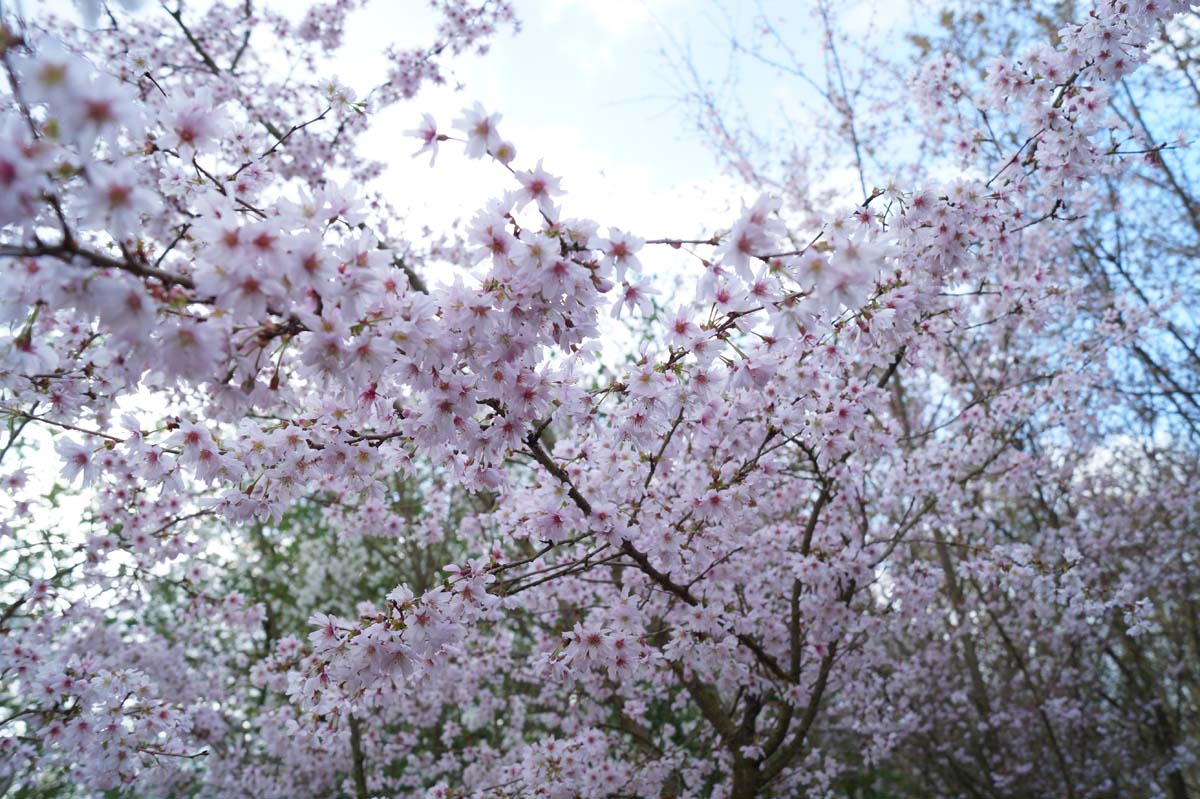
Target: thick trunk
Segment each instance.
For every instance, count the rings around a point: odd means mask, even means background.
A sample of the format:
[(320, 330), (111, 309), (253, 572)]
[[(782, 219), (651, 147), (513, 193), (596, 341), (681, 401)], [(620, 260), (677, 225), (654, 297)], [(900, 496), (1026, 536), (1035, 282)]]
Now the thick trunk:
[(762, 776), (756, 764), (744, 760), (740, 760), (734, 764), (732, 790), (729, 799), (754, 799), (761, 796), (760, 792), (764, 786)]

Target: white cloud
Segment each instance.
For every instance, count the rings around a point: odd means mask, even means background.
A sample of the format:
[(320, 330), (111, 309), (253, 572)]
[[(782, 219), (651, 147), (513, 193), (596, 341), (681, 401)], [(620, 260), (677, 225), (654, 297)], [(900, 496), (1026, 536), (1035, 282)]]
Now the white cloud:
[(547, 0), (543, 19), (548, 23), (556, 25), (568, 20), (577, 15), (582, 16), (596, 25), (611, 37), (623, 37), (648, 30), (656, 15), (680, 4), (684, 0)]

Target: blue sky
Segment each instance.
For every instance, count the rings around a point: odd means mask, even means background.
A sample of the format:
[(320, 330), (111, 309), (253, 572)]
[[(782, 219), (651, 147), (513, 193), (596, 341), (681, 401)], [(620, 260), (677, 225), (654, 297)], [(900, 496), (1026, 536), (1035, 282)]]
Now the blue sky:
[[(392, 165), (380, 186), (400, 207), (413, 206), (418, 217), (432, 222), (470, 214), (509, 184), (503, 169), (493, 164), (466, 161), (452, 141), (445, 144), (434, 169), (407, 157), (417, 146), (397, 134), (416, 125), (422, 112), (430, 112), (446, 130), (464, 107), (476, 101), (502, 115), (500, 133), (517, 146), (516, 167), (528, 168), (544, 157), (546, 167), (564, 178), (566, 213), (643, 230), (645, 225), (674, 225), (701, 218), (700, 211), (729, 204), (723, 188), (715, 198), (712, 188), (721, 184), (715, 162), (694, 133), (661, 50), (665, 41), (659, 26), (665, 15), (683, 20), (700, 5), (683, 0), (516, 0), (523, 30), (497, 36), (488, 55), (464, 57), (451, 62), (460, 86), (426, 88), (416, 99), (380, 113), (364, 143), (368, 154)], [(427, 41), (435, 19), (423, 4), (381, 2), (369, 6), (351, 24), (344, 53), (336, 60), (342, 80), (363, 89), (385, 68), (379, 54), (391, 40), (402, 45)], [(697, 231), (694, 220), (688, 228), (654, 229), (654, 235), (685, 235)]]
[[(407, 157), (417, 146), (399, 134), (418, 124), (421, 112), (431, 112), (444, 130), (475, 100), (503, 116), (499, 131), (517, 147), (516, 168), (530, 168), (541, 157), (549, 170), (561, 176), (568, 194), (563, 200), (566, 215), (591, 217), (649, 237), (706, 235), (733, 222), (742, 201), (753, 194), (719, 172), (716, 161), (700, 140), (691, 110), (680, 100), (685, 88), (676, 70), (679, 49), (686, 46), (706, 74), (717, 79), (727, 71), (729, 29), (747, 30), (761, 10), (776, 18), (802, 58), (820, 59), (820, 39), (809, 2), (791, 0), (513, 0), (523, 30), (499, 35), (488, 54), (453, 60), (458, 87), (427, 88), (415, 100), (381, 112), (364, 142), (366, 153), (391, 165), (380, 185), (399, 208), (412, 207), (414, 221), (442, 225), (456, 217), (467, 217), (509, 185), (509, 179), (498, 165), (466, 161), (452, 142), (444, 144), (435, 169)], [(342, 81), (362, 91), (372, 85), (387, 67), (381, 53), (391, 41), (401, 46), (427, 43), (437, 19), (421, 2), (376, 0), (354, 18), (335, 66)], [(744, 68), (737, 88), (742, 101), (765, 119), (801, 101), (797, 80), (777, 81), (769, 70)], [(837, 5), (841, 22), (851, 31), (886, 26), (907, 16), (907, 1), (851, 0)]]

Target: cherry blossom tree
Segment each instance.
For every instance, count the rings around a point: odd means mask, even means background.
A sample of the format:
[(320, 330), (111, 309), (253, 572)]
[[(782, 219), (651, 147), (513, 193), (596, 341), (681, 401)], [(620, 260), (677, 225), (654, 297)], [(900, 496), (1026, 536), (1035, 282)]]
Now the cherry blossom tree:
[[(1107, 0), (1035, 29), (1019, 47), (995, 48), (983, 77), (968, 81), (973, 55), (927, 47), (895, 108), (921, 110), (910, 137), (945, 161), (916, 158), (876, 184), (871, 168), (881, 126), (860, 122), (835, 48), (823, 92), (858, 179), (835, 191), (796, 141), (788, 177), (770, 176), (716, 104), (706, 104), (722, 154), (762, 195), (728, 218), (696, 221), (700, 234), (622, 228), (564, 215), (568, 180), (502, 137), (502, 112), (474, 103), (449, 125), (421, 112), (419, 89), (516, 24), (513, 8), (497, 0), (435, 0), (441, 22), (421, 49), (388, 51), (389, 71), (361, 97), (331, 76), (353, 0), (312, 5), (298, 20), (242, 0), (193, 9), (85, 3), (86, 24), (42, 12), (4, 17), (0, 53), (6, 84), (0, 127), (0, 400), (4, 525), (0, 532), (0, 786), (18, 796), (394, 797), (1191, 796), (1197, 789), (1197, 464), (1184, 380), (1191, 339), (1176, 322), (1192, 286), (1172, 305), (1099, 286), (1170, 247), (1118, 244), (1151, 223), (1114, 200), (1111, 188), (1167, 158), (1143, 112), (1140, 134), (1112, 103), (1132, 84), (1173, 96), (1160, 77), (1163, 41), (1188, 42), (1194, 19), (1180, 0)], [(359, 156), (358, 140), (381, 108), (413, 98), (413, 150), (507, 174), (511, 186), (458, 231), (411, 237), (382, 196), (363, 189), (381, 168)], [(686, 255), (688, 292), (666, 297), (652, 267), (656, 250)], [(1158, 176), (1188, 214), (1191, 192), (1180, 170)], [(620, 324), (645, 333), (639, 351), (626, 350)]]
[[(1069, 399), (1074, 405), (1105, 400), (1091, 411), (1090, 428), (1071, 431), (1075, 452), (1095, 451), (1059, 475), (1056, 492), (1039, 483), (1036, 506), (1019, 526), (1010, 513), (1000, 530), (1040, 549), (1039, 560), (1053, 562), (1065, 546), (1046, 530), (1060, 528), (1065, 516), (1093, 520), (1123, 514), (1136, 495), (1121, 490), (1106, 496), (1102, 510), (1096, 510), (1097, 459), (1120, 474), (1103, 473), (1109, 492), (1123, 481), (1154, 483), (1157, 492), (1141, 517), (1155, 535), (1112, 540), (1089, 556), (1115, 586), (1138, 574), (1153, 574), (1135, 608), (1147, 620), (1129, 637), (1125, 617), (1106, 636), (1097, 635), (1094, 621), (1071, 638), (1040, 649), (1035, 665), (1056, 676), (1038, 685), (1008, 628), (1019, 609), (957, 566), (952, 549), (939, 558), (952, 629), (962, 608), (969, 608), (979, 629), (955, 656), (972, 718), (946, 734), (941, 762), (929, 763), (930, 729), (947, 723), (940, 707), (915, 702), (913, 710), (929, 715), (905, 757), (929, 789), (963, 796), (980, 791), (980, 774), (962, 768), (963, 736), (973, 737), (975, 762), (996, 761), (1001, 750), (995, 733), (977, 735), (992, 724), (998, 699), (1020, 704), (1038, 738), (1019, 744), (1042, 755), (1028, 762), (1064, 771), (1063, 735), (1041, 710), (1060, 674), (1071, 674), (1079, 703), (1081, 668), (1095, 681), (1086, 702), (1118, 709), (1117, 722), (1074, 733), (1088, 751), (1102, 751), (1116, 728), (1147, 742), (1164, 768), (1162, 792), (1185, 797), (1195, 782), (1187, 741), (1195, 739), (1195, 674), (1177, 664), (1197, 659), (1193, 623), (1195, 598), (1189, 523), (1166, 508), (1186, 507), (1189, 466), (1196, 458), (1195, 387), (1199, 374), (1191, 309), (1195, 307), (1193, 188), (1185, 176), (1194, 169), (1186, 109), (1194, 106), (1194, 15), (1162, 23), (1149, 43), (1147, 68), (1122, 77), (1104, 100), (1110, 115), (1108, 168), (1097, 174), (1092, 202), (1055, 210), (1070, 219), (1070, 249), (1062, 252), (1059, 268), (1069, 275), (1076, 295), (1074, 308), (1043, 322), (1040, 347), (1093, 337), (1097, 325), (1134, 326), (1106, 346), (1105, 370)], [(812, 14), (825, 42), (823, 58), (805, 60), (791, 41), (786, 23), (760, 4), (751, 31), (729, 27), (730, 58), (743, 69), (764, 71), (795, 88), (810, 104), (785, 124), (816, 133), (797, 149), (786, 137), (740, 127), (735, 85), (723, 94), (709, 93), (701, 66), (683, 59), (678, 63), (704, 133), (729, 167), (756, 185), (780, 193), (794, 206), (812, 208), (835, 190), (810, 171), (812, 162), (842, 165), (863, 185), (886, 185), (912, 170), (897, 148), (879, 142), (909, 142), (926, 162), (973, 163), (981, 151), (1024, 142), (1017, 120), (996, 113), (992, 101), (1009, 96), (1010, 64), (996, 56), (1023, 41), (1056, 41), (1061, 14), (1083, 17), (1090, 9), (1080, 4), (923, 4), (924, 19), (937, 21), (910, 34), (911, 54), (862, 46), (833, 8), (817, 3)], [(1001, 340), (971, 334), (954, 342), (957, 378), (981, 385), (974, 365), (984, 360), (1004, 374), (1019, 370), (1028, 353)], [(907, 105), (888, 102), (886, 76), (914, 72), (930, 83), (923, 102)], [(898, 404), (912, 407), (905, 374), (892, 381)], [(992, 664), (978, 665), (988, 634), (993, 636)], [(1052, 492), (1062, 507), (1046, 514)], [(961, 130), (964, 118), (977, 128), (974, 134)], [(1017, 764), (1004, 764), (1004, 770), (1024, 774)]]

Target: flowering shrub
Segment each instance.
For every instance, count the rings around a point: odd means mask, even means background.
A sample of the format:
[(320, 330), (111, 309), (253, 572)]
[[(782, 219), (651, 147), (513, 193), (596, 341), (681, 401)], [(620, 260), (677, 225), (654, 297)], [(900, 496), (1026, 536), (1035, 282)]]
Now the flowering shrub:
[[(482, 48), (514, 15), (497, 0), (435, 2), (443, 21), (426, 49), (389, 52), (389, 74), (363, 99), (321, 72), (357, 2), (315, 4), (298, 23), (246, 2), (215, 3), (203, 14), (94, 8), (95, 32), (48, 18), (5, 20), (0, 49), (7, 85), (0, 117), (0, 412), (8, 422), (6, 484), (0, 615), (0, 784), (26, 795), (495, 797), (941, 795), (1022, 796), (1186, 796), (1197, 787), (1193, 719), (1195, 679), (1177, 623), (1196, 631), (1194, 461), (1096, 435), (1095, 418), (1123, 412), (1111, 355), (1156, 324), (1133, 306), (1054, 339), (1046, 333), (1080, 313), (1071, 238), (1119, 156), (1107, 100), (1186, 4), (1177, 0), (1104, 1), (1050, 45), (991, 64), (979, 109), (1020, 131), (1012, 146), (974, 147), (989, 134), (970, 116), (950, 113), (953, 60), (934, 57), (916, 75), (913, 98), (972, 164), (959, 178), (868, 191), (861, 204), (800, 222), (770, 193), (692, 242), (561, 214), (562, 181), (501, 136), (501, 117), (477, 103), (449, 128), (427, 115), (413, 135), (432, 160), (444, 143), (511, 175), (511, 190), (474, 215), (462, 240), (401, 241), (390, 234), (387, 203), (354, 189), (380, 172), (355, 154), (372, 114), (443, 78), (445, 57)], [(658, 306), (647, 252), (685, 246), (694, 256), (694, 293)], [(36, 457), (19, 436), (37, 427), (53, 433), (61, 484), (46, 497), (25, 490)], [(653, 341), (613, 372), (612, 317), (646, 326)], [(58, 519), (59, 497), (78, 488), (89, 501), (85, 520)], [(1121, 673), (1130, 652), (1151, 659), (1152, 685)], [(437, 283), (423, 266), (450, 260), (454, 279)]]

